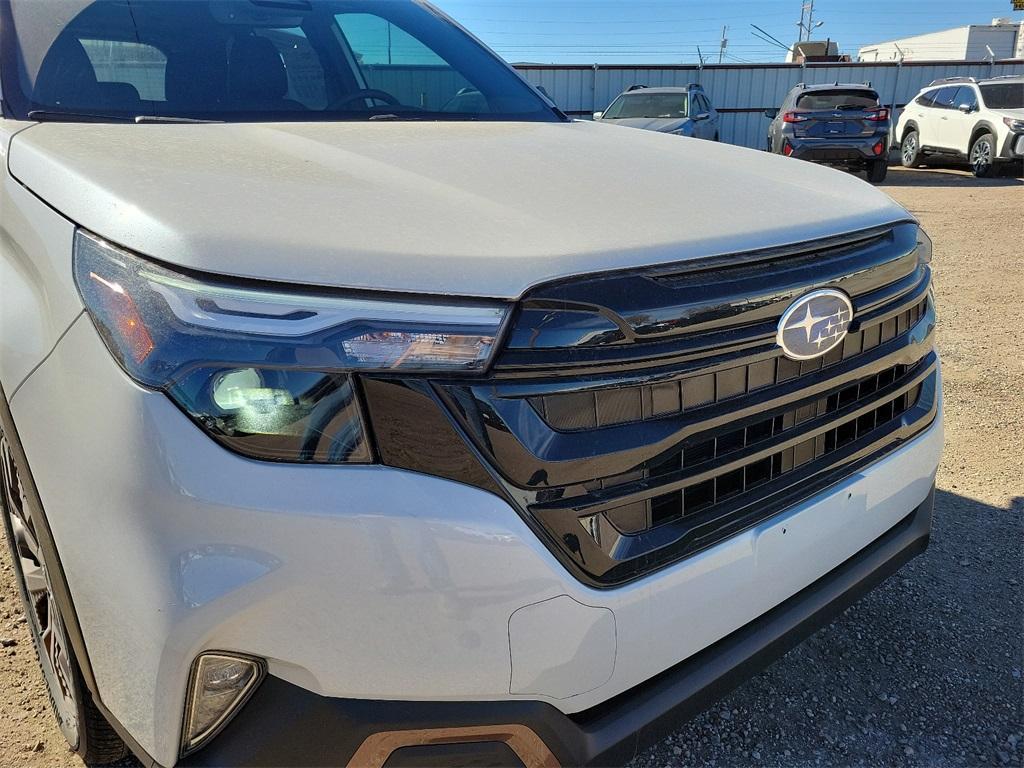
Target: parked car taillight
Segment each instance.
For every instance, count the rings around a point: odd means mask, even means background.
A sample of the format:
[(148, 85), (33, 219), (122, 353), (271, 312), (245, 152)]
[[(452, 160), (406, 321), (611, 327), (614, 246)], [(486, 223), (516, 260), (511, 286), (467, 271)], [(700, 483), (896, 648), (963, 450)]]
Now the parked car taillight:
[(889, 112), (888, 108), (882, 107), (867, 109), (868, 114), (866, 120), (874, 122), (886, 122), (889, 118)]
[(783, 115), (783, 121), (786, 123), (799, 123), (804, 122), (810, 119), (809, 117), (798, 112), (788, 112)]

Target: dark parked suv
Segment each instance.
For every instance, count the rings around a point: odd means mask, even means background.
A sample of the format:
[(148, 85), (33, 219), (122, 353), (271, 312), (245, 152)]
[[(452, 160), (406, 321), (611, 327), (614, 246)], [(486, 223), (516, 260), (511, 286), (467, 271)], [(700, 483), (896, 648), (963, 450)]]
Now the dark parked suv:
[(887, 151), (889, 144), (890, 121), (889, 110), (880, 104), (878, 93), (868, 85), (848, 84), (808, 85), (800, 83), (787, 95), (780, 109), (766, 110), (765, 115), (772, 119), (768, 134), (768, 151), (820, 163), (867, 171), (868, 180), (874, 183), (882, 182), (887, 174)]

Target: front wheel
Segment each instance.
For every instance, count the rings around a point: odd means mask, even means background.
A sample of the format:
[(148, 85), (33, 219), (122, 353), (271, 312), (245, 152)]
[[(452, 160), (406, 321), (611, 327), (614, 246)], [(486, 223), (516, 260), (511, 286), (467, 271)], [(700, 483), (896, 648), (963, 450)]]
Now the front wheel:
[(909, 168), (916, 168), (920, 166), (921, 156), (919, 136), (916, 131), (911, 130), (904, 137), (901, 147), (901, 162), (904, 167)]
[(59, 727), (68, 744), (89, 765), (110, 763), (123, 759), (127, 754), (126, 746), (96, 707), (83, 681), (80, 669), (69, 641), (64, 619), (53, 593), (50, 571), (39, 539), (40, 515), (27, 494), (8, 436), (0, 429), (0, 511), (12, 558), (13, 571), (21, 594), (27, 621), (52, 708)]
[(886, 179), (888, 171), (888, 163), (884, 160), (876, 160), (868, 163), (867, 170), (867, 177), (869, 182), (876, 184), (883, 182)]
[(979, 178), (988, 178), (995, 175), (995, 137), (990, 133), (984, 133), (977, 138), (970, 149), (969, 158), (974, 175)]

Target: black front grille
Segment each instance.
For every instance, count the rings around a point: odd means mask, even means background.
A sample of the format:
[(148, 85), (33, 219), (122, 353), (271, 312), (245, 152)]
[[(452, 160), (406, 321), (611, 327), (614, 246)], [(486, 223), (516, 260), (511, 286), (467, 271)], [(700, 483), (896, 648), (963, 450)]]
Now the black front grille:
[[(419, 456), (456, 454), (444, 466), (467, 466), (467, 456), (474, 453), (544, 541), (582, 579), (597, 586), (617, 585), (712, 545), (828, 487), (911, 439), (931, 422), (937, 405), (937, 363), (932, 347), (934, 312), (929, 299), (930, 270), (918, 247), (916, 225), (904, 224), (812, 245), (710, 261), (705, 269), (684, 265), (565, 281), (536, 289), (523, 300), (495, 368), (486, 378), (417, 384), (423, 406), (441, 408), (453, 418), (465, 439), (459, 446), (398, 445), (412, 439), (392, 430), (379, 447), (386, 462), (467, 481)], [(854, 303), (854, 320), (844, 344), (817, 360), (796, 362), (784, 357), (775, 342), (777, 320), (795, 298), (822, 286), (843, 289)], [(377, 422), (375, 387), (367, 386), (372, 421)]]
[(748, 394), (752, 392), (816, 372), (870, 350), (904, 333), (920, 320), (927, 307), (927, 299), (921, 299), (918, 303), (883, 322), (866, 329), (848, 334), (843, 344), (822, 357), (804, 361), (796, 361), (780, 356), (772, 357), (710, 373), (704, 373), (678, 380), (570, 393), (560, 393), (531, 398), (530, 402), (550, 426), (559, 431), (572, 431), (659, 418)]
[[(641, 471), (642, 479), (668, 481), (673, 491), (652, 498), (608, 509), (604, 514), (618, 532), (633, 534), (691, 515), (703, 513), (721, 503), (796, 470), (813, 460), (833, 453), (858, 439), (870, 438), (874, 430), (883, 430), (917, 403), (921, 390), (920, 384), (895, 397), (886, 397), (880, 404), (875, 394), (906, 378), (907, 366), (898, 364), (815, 402), (719, 435), (691, 441), (685, 447)], [(627, 475), (600, 481), (600, 490), (636, 483), (637, 476)], [(825, 423), (828, 429), (810, 434), (806, 423), (816, 420)], [(832, 416), (841, 413), (857, 412), (836, 425)], [(791, 434), (798, 435), (799, 442), (787, 439)]]

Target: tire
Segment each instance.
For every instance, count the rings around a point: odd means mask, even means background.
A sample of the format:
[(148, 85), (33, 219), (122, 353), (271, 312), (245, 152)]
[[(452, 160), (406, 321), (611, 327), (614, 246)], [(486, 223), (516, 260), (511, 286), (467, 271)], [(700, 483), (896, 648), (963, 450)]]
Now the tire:
[(920, 167), (921, 163), (922, 155), (920, 148), (919, 133), (915, 130), (909, 130), (904, 137), (900, 148), (902, 166), (908, 168), (915, 168)]
[(26, 618), (52, 709), (60, 729), (72, 750), (78, 753), (87, 765), (102, 765), (124, 759), (128, 753), (127, 747), (96, 706), (85, 684), (73, 649), (67, 639), (64, 619), (52, 594), (46, 561), (37, 534), (40, 523), (39, 511), (31, 501), (22, 481), (22, 475), (7, 435), (0, 427), (0, 511)]
[(886, 160), (875, 160), (868, 163), (867, 168), (867, 175), (868, 181), (874, 184), (882, 183), (886, 179), (888, 171), (888, 164)]
[(974, 175), (978, 178), (989, 178), (996, 175), (997, 165), (995, 161), (996, 155), (996, 140), (993, 134), (985, 133), (978, 136), (972, 144), (969, 153), (969, 161)]

